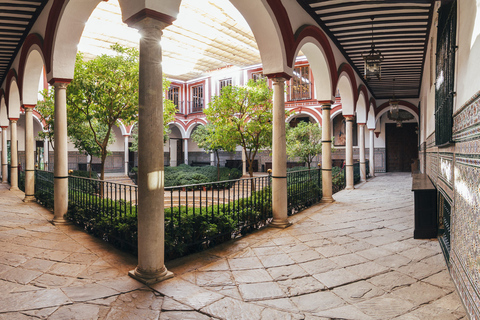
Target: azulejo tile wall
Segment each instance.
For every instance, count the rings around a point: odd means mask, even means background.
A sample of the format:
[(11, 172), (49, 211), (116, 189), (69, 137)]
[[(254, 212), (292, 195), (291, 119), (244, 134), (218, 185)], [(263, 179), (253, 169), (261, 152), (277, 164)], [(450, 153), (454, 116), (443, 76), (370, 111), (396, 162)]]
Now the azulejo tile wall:
[[(455, 283), (472, 319), (480, 319), (480, 192), (480, 91), (460, 108), (454, 115), (453, 135), (455, 146), (453, 157), (446, 154), (441, 154), (439, 178), (449, 186), (448, 179), (453, 178), (454, 205), (452, 209), (452, 252), (450, 256), (451, 270)], [(449, 163), (453, 163), (453, 173), (448, 170)]]

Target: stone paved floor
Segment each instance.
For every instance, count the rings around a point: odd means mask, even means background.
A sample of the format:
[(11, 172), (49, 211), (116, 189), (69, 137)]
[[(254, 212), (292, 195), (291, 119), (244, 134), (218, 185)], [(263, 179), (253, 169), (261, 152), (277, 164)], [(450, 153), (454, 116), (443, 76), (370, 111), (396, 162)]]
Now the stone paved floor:
[(313, 207), (291, 218), (293, 225), (283, 230), (268, 228), (208, 251), (168, 263), (168, 267), (177, 276), (162, 283), (147, 288), (127, 276), (127, 271), (136, 267), (135, 259), (86, 234), (72, 226), (54, 226), (48, 221), (53, 215), (40, 205), (22, 203), (23, 193), (9, 191), (5, 185), (0, 185), (0, 313), (0, 319), (205, 319), (355, 319), (441, 320), (468, 319), (449, 276), (437, 240), (413, 240), (413, 198), (410, 174), (383, 174), (351, 191), (343, 191), (335, 195), (336, 203)]

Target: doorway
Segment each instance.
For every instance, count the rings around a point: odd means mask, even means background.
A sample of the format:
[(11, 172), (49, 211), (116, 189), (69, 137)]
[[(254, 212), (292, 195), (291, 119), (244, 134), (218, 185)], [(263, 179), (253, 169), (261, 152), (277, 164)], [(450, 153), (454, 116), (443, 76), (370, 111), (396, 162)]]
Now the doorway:
[(395, 123), (386, 123), (386, 142), (387, 166), (386, 168), (387, 172), (410, 172), (413, 160), (418, 158), (418, 139), (416, 131), (417, 125), (416, 123), (403, 123), (401, 127), (397, 127)]

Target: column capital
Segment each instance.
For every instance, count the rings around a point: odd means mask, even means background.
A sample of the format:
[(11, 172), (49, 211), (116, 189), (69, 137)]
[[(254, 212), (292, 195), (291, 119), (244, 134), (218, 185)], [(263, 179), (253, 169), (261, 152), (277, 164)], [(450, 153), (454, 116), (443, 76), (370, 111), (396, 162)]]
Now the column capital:
[(357, 125), (361, 126), (365, 126), (367, 124), (365, 123), (357, 123)]
[(133, 24), (128, 25), (138, 30), (142, 35), (142, 37), (152, 37), (155, 39), (161, 37), (163, 33), (163, 29), (172, 24), (163, 21), (154, 17), (148, 16), (144, 16), (143, 18), (138, 20)]
[(284, 72), (278, 72), (280, 73), (276, 73), (268, 74), (266, 75), (268, 79), (269, 79), (275, 82), (283, 81), (287, 81), (291, 79), (291, 77), (288, 73)]
[(344, 115), (344, 117), (346, 120), (347, 121), (352, 121), (352, 123), (354, 119), (354, 115)]
[(6, 129), (4, 130), (8, 129), (8, 126), (1, 126), (0, 128), (2, 129)]
[(9, 118), (9, 119), (11, 123), (15, 123), (20, 119), (18, 118)]
[(330, 100), (319, 100), (317, 101), (321, 106), (322, 104), (322, 108), (324, 106), (328, 106), (330, 107), (333, 103), (334, 105), (334, 101)]
[(34, 104), (24, 104), (23, 107), (27, 112), (27, 109), (30, 109), (30, 111), (34, 108), (35, 108), (36, 105)]
[(68, 85), (72, 80), (73, 79), (59, 78), (53, 78), (49, 80), (49, 84), (55, 86), (55, 87), (66, 88)]
[(143, 22), (147, 19), (155, 20), (161, 22), (167, 26), (171, 25), (176, 18), (167, 14), (162, 13), (151, 9), (145, 8), (130, 17), (124, 21), (129, 27), (140, 28)]
[(369, 131), (374, 132), (375, 129), (374, 128), (372, 129), (373, 128), (368, 128)]

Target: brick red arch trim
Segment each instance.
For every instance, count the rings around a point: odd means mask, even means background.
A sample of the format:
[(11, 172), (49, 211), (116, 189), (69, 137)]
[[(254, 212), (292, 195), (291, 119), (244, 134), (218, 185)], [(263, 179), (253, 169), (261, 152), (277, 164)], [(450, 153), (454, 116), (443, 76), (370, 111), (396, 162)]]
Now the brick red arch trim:
[(44, 43), (43, 39), (38, 33), (33, 33), (28, 35), (22, 47), (19, 64), (18, 79), (19, 83), (18, 84), (21, 96), (23, 92), (23, 82), (25, 71), (25, 66), (28, 52), (32, 46), (37, 45), (40, 49), (40, 55), (41, 53), (45, 65), (45, 56), (43, 51), (44, 49)]
[(350, 80), (351, 81), (352, 89), (354, 104), (354, 111), (356, 111), (356, 106), (358, 98), (359, 91), (357, 89), (357, 85), (355, 75), (355, 73), (353, 69), (350, 65), (346, 63), (342, 63), (339, 67), (338, 70), (338, 75), (337, 82), (335, 88), (337, 88), (338, 84), (338, 80), (339, 80), (342, 73), (345, 72)]
[[(401, 100), (399, 100), (399, 105), (401, 105), (406, 107), (411, 110), (419, 117), (419, 111), (417, 107), (411, 103), (407, 101)], [(376, 110), (375, 117), (385, 109), (389, 107), (389, 102), (387, 101), (380, 105)]]

